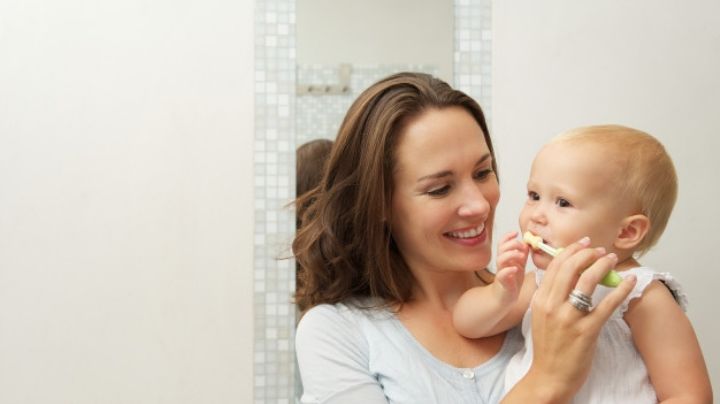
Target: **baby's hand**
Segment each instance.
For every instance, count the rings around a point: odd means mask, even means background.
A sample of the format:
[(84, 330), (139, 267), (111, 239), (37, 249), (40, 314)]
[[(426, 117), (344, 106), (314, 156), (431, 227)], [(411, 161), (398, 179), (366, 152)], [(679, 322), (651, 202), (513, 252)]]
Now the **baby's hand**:
[(517, 238), (518, 232), (510, 232), (503, 237), (499, 242), (497, 260), (497, 270), (495, 278), (496, 285), (495, 290), (500, 294), (500, 298), (506, 302), (513, 302), (517, 299), (524, 280), (526, 262), (527, 262), (529, 251), (528, 245)]

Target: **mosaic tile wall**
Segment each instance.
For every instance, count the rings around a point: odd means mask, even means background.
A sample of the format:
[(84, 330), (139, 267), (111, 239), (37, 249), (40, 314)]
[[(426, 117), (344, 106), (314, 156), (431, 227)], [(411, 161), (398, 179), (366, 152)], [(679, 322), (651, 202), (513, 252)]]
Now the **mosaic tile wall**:
[(294, 197), (295, 143), (294, 101), (296, 68), (295, 55), (295, 0), (267, 0), (255, 2), (255, 74), (254, 207), (254, 402), (258, 404), (266, 403), (289, 404), (294, 402), (295, 381), (293, 339), (295, 322), (295, 312), (288, 296), (294, 288), (294, 261), (277, 259), (289, 255), (288, 244), (295, 230), (294, 214), (285, 207)]
[[(295, 230), (294, 213), (286, 206), (294, 197), (295, 182), (294, 175), (296, 146), (315, 137), (332, 138), (346, 109), (359, 92), (378, 79), (399, 70), (417, 70), (435, 72), (430, 66), (353, 66), (350, 95), (314, 96), (295, 96), (295, 84), (327, 80), (333, 84), (338, 74), (332, 66), (296, 66), (295, 49), (295, 0), (257, 0), (255, 8), (255, 55), (254, 216), (254, 403), (285, 404), (294, 403), (297, 378), (294, 363), (294, 344), (295, 310), (289, 299), (294, 289), (294, 261), (280, 258), (289, 256), (289, 246)], [(454, 65), (455, 85), (477, 99), (490, 117), (490, 43), (490, 0), (455, 0), (455, 44)], [(316, 110), (330, 115), (322, 120), (317, 118)]]
[(491, 50), (491, 0), (456, 0), (454, 8), (455, 30), (454, 75), (455, 86), (477, 100), (480, 104), (490, 125), (492, 112), (491, 105)]

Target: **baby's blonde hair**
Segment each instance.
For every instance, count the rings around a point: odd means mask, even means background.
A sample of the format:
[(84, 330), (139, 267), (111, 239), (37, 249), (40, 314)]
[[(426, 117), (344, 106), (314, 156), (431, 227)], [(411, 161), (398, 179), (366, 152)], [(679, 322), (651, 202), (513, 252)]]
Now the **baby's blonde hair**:
[(643, 255), (656, 244), (665, 229), (677, 198), (678, 188), (676, 172), (672, 161), (665, 148), (656, 138), (642, 131), (619, 125), (599, 125), (575, 128), (556, 136), (551, 142), (564, 142), (600, 145), (608, 154), (608, 159), (617, 162), (620, 176), (617, 180), (619, 197), (628, 198), (636, 207), (637, 211), (632, 214), (640, 213), (648, 217), (650, 222), (650, 230), (634, 251), (639, 255)]

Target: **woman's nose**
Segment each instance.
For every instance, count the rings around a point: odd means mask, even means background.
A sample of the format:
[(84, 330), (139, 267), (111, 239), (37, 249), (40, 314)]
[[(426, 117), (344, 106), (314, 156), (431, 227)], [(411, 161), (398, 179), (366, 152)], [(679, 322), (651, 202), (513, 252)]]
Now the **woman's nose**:
[(466, 188), (462, 194), (463, 199), (458, 210), (458, 215), (462, 217), (470, 217), (480, 215), (487, 215), (490, 210), (490, 204), (480, 188), (474, 184)]

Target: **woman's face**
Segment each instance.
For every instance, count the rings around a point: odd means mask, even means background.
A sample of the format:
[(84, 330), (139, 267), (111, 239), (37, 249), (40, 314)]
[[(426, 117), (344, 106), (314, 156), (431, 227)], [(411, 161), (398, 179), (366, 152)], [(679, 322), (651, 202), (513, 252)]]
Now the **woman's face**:
[(470, 113), (459, 107), (441, 109), (430, 109), (407, 123), (400, 134), (395, 153), (394, 189), (392, 199), (392, 234), (406, 262), (413, 271), (472, 271), (485, 268), (490, 261), (492, 228), (494, 213), (499, 197), (499, 188), (496, 176), (492, 168), (492, 157), (480, 127)]

